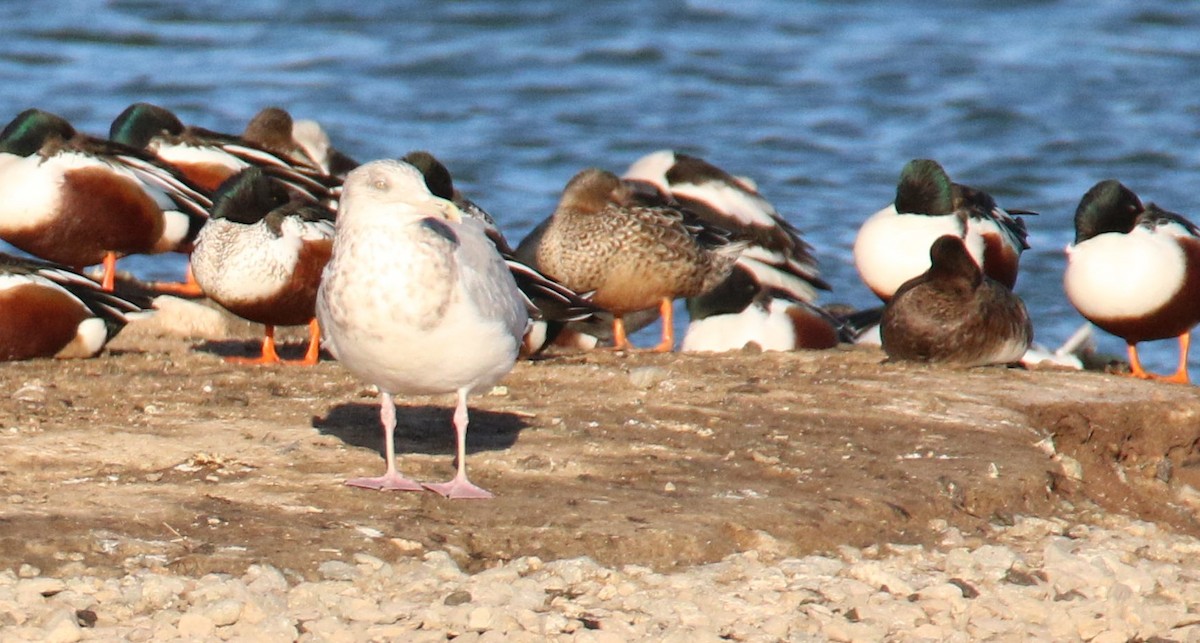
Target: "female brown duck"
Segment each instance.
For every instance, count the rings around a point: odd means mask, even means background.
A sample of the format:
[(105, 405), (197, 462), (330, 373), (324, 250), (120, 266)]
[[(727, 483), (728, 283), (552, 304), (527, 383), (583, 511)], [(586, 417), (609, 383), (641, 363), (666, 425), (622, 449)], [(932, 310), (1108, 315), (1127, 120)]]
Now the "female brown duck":
[(902, 284), (885, 308), (881, 325), (882, 347), (890, 359), (950, 363), (970, 366), (1017, 363), (1031, 345), (1033, 330), (1025, 306), (1019, 297), (998, 282), (985, 276), (968, 253), (962, 239), (947, 234), (936, 240), (930, 250), (931, 267), (927, 272)]
[(614, 314), (614, 348), (631, 349), (625, 332), (624, 315), (658, 305), (662, 316), (662, 341), (653, 350), (663, 352), (673, 350), (672, 300), (704, 294), (727, 278), (746, 242), (728, 242), (721, 231), (708, 227), (687, 213), (664, 204), (648, 202), (633, 186), (607, 171), (591, 168), (578, 173), (567, 185), (556, 210), (548, 221), (533, 253), (537, 269), (577, 292), (591, 292), (592, 303)]

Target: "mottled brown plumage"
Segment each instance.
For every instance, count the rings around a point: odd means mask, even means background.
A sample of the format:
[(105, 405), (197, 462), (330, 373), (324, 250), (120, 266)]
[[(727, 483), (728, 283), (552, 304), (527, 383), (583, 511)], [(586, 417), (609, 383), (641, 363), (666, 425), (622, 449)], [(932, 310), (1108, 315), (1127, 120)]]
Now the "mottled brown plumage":
[(1032, 341), (1033, 331), (1026, 309), (1020, 298), (998, 282), (982, 274), (960, 238), (948, 234), (935, 241), (930, 250), (931, 267), (927, 272), (904, 283), (886, 306), (880, 328), (883, 349), (891, 359), (951, 363), (972, 366), (1015, 363), (1021, 359)]
[(282, 155), (292, 162), (317, 171), (324, 171), (319, 162), (311, 157), (307, 151), (296, 141), (293, 135), (294, 122), (289, 112), (277, 107), (268, 107), (259, 111), (248, 123), (242, 134), (243, 138), (275, 154)]
[(632, 187), (610, 172), (592, 168), (578, 173), (567, 185), (557, 208), (547, 224), (535, 254), (536, 268), (578, 292), (592, 292), (591, 303), (614, 313), (615, 348), (629, 348), (623, 325), (622, 315), (659, 305), (663, 316), (663, 341), (655, 350), (672, 350), (674, 341), (670, 307), (674, 298), (698, 296), (713, 288), (728, 276), (743, 245), (727, 243), (719, 236), (673, 207), (648, 205)]

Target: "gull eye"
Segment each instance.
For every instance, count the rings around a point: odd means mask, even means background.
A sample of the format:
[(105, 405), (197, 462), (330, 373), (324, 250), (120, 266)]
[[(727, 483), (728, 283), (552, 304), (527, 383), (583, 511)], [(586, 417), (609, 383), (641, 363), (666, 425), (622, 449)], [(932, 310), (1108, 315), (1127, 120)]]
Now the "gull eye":
[(376, 178), (372, 184), (374, 188), (380, 191), (385, 191), (389, 185), (386, 180), (382, 178)]

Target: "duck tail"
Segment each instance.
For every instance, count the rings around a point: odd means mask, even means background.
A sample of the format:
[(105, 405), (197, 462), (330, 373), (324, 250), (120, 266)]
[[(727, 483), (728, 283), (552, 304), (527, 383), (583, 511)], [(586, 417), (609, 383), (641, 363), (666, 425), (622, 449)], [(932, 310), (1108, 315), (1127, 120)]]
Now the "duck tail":
[(838, 306), (830, 306), (827, 310), (834, 320), (838, 332), (839, 340), (844, 343), (857, 343), (860, 338), (879, 325), (882, 319), (884, 307), (879, 306), (858, 310), (848, 310)]
[(750, 244), (745, 240), (735, 240), (713, 248), (709, 249), (709, 258), (712, 265), (712, 270), (708, 271), (703, 285), (702, 292), (706, 292), (716, 287), (728, 278), (742, 253)]

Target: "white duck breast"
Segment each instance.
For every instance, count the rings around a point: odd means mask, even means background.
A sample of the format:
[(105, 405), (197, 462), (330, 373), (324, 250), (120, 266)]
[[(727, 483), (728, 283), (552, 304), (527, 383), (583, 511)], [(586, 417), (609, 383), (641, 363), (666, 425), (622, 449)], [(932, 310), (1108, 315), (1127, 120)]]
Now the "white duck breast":
[(984, 241), (978, 230), (967, 230), (958, 215), (931, 216), (922, 214), (899, 214), (892, 204), (877, 212), (864, 223), (857, 234), (853, 249), (855, 265), (864, 281), (877, 294), (889, 297), (905, 282), (926, 272), (930, 266), (928, 248), (940, 237), (948, 234), (963, 237), (968, 252), (978, 265), (982, 265)]
[(796, 337), (794, 321), (786, 312), (787, 302), (772, 299), (769, 309), (758, 303), (753, 303), (740, 313), (715, 315), (692, 321), (689, 325), (680, 349), (685, 352), (721, 352), (741, 349), (751, 343), (756, 343), (763, 351), (789, 351), (795, 349)]
[[(1064, 287), (1069, 299), (1085, 317), (1100, 319), (1118, 319), (1134, 317), (1157, 310), (1167, 303), (1185, 280), (1187, 262), (1183, 251), (1175, 240), (1175, 236), (1191, 236), (1183, 226), (1171, 223), (1159, 225), (1156, 232), (1139, 225), (1127, 234), (1105, 233), (1068, 247), (1069, 260), (1064, 277)], [(1122, 261), (1114, 261), (1112, 257), (1120, 257)]]
[(53, 217), (59, 208), (59, 191), (56, 186), (63, 179), (60, 172), (49, 172), (39, 165), (49, 163), (62, 167), (64, 171), (69, 168), (77, 168), (98, 163), (81, 155), (62, 154), (50, 159), (43, 159), (37, 154), (25, 157), (0, 152), (0, 192), (4, 197), (0, 202), (0, 227), (10, 230), (19, 230), (35, 228)]
[(169, 163), (183, 165), (208, 165), (224, 167), (236, 172), (249, 167), (249, 163), (217, 147), (179, 144), (165, 144), (159, 140), (152, 140), (148, 149)]

